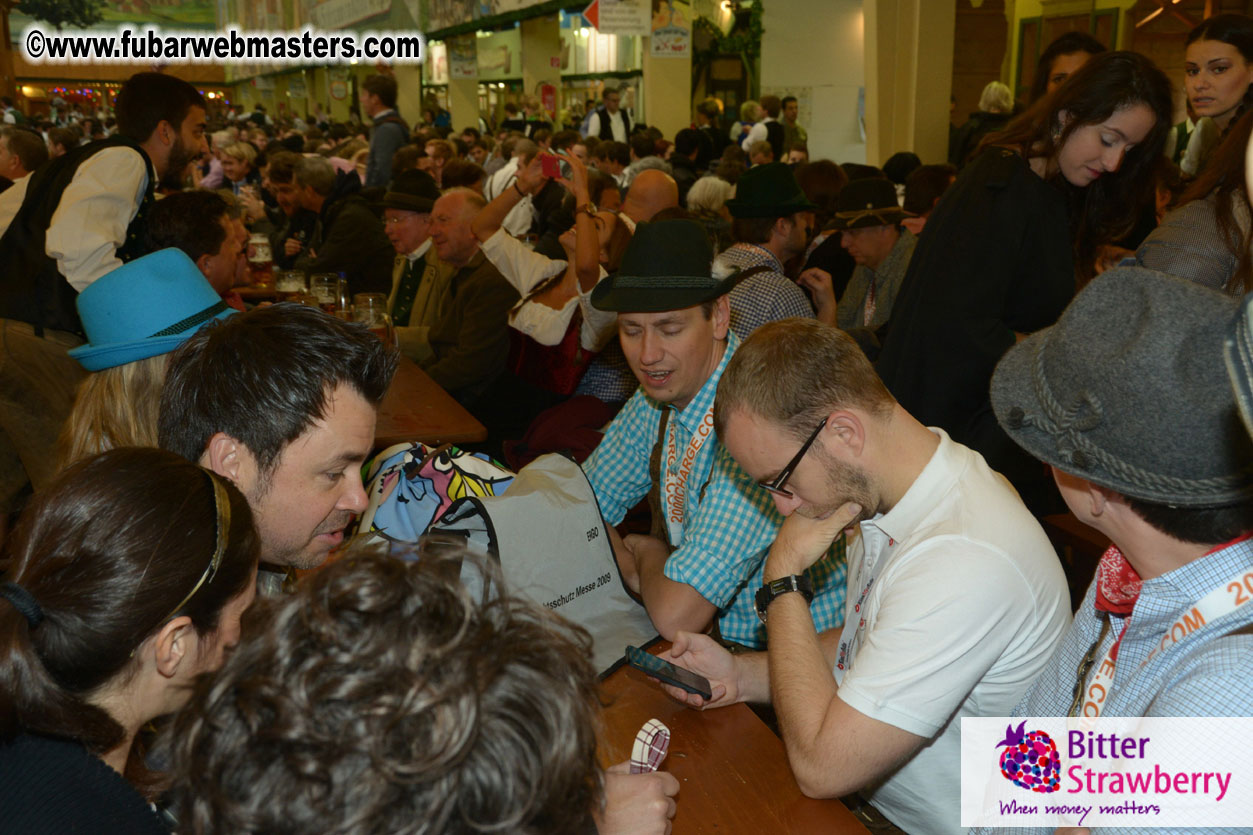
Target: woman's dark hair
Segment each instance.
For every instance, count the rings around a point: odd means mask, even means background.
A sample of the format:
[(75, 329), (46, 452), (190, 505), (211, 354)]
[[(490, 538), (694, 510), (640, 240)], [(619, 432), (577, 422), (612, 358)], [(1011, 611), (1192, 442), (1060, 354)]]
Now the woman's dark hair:
[(1201, 171), (1184, 192), (1178, 201), (1180, 205), (1212, 196), (1218, 231), (1224, 244), (1237, 260), (1236, 270), (1227, 282), (1227, 289), (1236, 290), (1242, 295), (1253, 290), (1253, 258), (1250, 253), (1250, 247), (1253, 243), (1253, 231), (1248, 226), (1251, 211), (1246, 179), (1246, 151), (1253, 128), (1253, 112), (1247, 112), (1237, 121), (1233, 122), (1223, 139), (1213, 150)]
[(1107, 47), (1088, 33), (1077, 31), (1072, 31), (1063, 34), (1054, 40), (1040, 55), (1032, 85), (1028, 95), (1028, 103), (1032, 105), (1045, 95), (1053, 63), (1057, 57), (1083, 52), (1093, 56), (1107, 51)]
[(1247, 61), (1253, 61), (1253, 18), (1240, 14), (1229, 13), (1216, 15), (1205, 20), (1190, 31), (1185, 41), (1185, 46), (1203, 40), (1219, 41), (1235, 47)]
[(904, 200), (902, 208), (906, 211), (918, 216), (925, 216), (929, 214), (938, 200), (953, 182), (958, 174), (957, 168), (949, 163), (918, 166), (906, 179)]
[(1172, 117), (1172, 93), (1169, 78), (1148, 58), (1135, 52), (1121, 51), (1097, 54), (1062, 85), (1011, 122), (1004, 131), (988, 135), (979, 147), (1002, 146), (1013, 148), (1027, 158), (1055, 159), (1071, 135), (1080, 127), (1102, 123), (1120, 109), (1143, 103), (1154, 116), (1154, 124), (1144, 139), (1127, 152), (1117, 173), (1103, 176), (1084, 188), (1070, 185), (1059, 172), (1050, 177), (1068, 197), (1077, 269), (1081, 277), (1089, 277), (1098, 246), (1117, 240), (1130, 229), (1142, 207), (1154, 205), (1154, 168), (1163, 152)]
[[(25, 732), (77, 740), (97, 754), (112, 749), (125, 738), (121, 725), (86, 697), (128, 672), (136, 647), (176, 615), (186, 615), (201, 635), (215, 631), (222, 608), (246, 589), (260, 549), (248, 503), (231, 483), (170, 452), (151, 448), (118, 448), (76, 463), (33, 500), (6, 546), (11, 565), (8, 579), (26, 591), (44, 615), (35, 625), (6, 599), (0, 597), (0, 740)], [(219, 517), (214, 481), (223, 487), (231, 508), (219, 570), (191, 593), (210, 566), (217, 545)]]
[[(1216, 15), (1207, 19), (1190, 31), (1185, 42), (1185, 46), (1204, 40), (1218, 41), (1235, 47), (1246, 62), (1253, 62), (1253, 18), (1240, 14), (1229, 13)], [(1237, 121), (1253, 107), (1253, 85), (1249, 86), (1233, 114), (1225, 132), (1230, 132)]]
[(808, 200), (817, 205), (815, 229), (825, 229), (826, 225), (834, 217), (838, 195), (849, 181), (844, 169), (830, 160), (818, 160), (798, 165), (794, 172), (798, 184)]
[(922, 165), (921, 159), (914, 153), (906, 151), (894, 153), (882, 166), (883, 174), (893, 183), (899, 185), (904, 185), (909, 175), (915, 170)]
[[(501, 591), (498, 569), (465, 552), (435, 554), (427, 548), (416, 563), (362, 550), (352, 551), (302, 582), (294, 595), (256, 605), (247, 616), (247, 636), (216, 675), (200, 680), (172, 732), (173, 809), (189, 833), (412, 831), (419, 820), (422, 833), (584, 833), (603, 792), (596, 756), (597, 679), (590, 660), (589, 634), (544, 607)], [(460, 580), (462, 557), (478, 566), (480, 591), (472, 594)]]

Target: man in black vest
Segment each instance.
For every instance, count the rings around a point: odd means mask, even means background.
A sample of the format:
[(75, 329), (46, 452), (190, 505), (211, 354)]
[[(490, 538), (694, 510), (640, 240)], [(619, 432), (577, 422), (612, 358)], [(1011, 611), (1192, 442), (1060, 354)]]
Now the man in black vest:
[(81, 326), (74, 303), (78, 293), (97, 279), (145, 251), (143, 228), (145, 211), (153, 202), (155, 185), (167, 173), (181, 171), (204, 150), (205, 107), (203, 99), (189, 83), (157, 72), (132, 75), (119, 92), (116, 102), (117, 133), (110, 138), (73, 149), (32, 173), (23, 202), (0, 243), (0, 386), (0, 517), (15, 509), (28, 484), (38, 488), (55, 474), (54, 442), (69, 411), (82, 370), (66, 353), (82, 342)]
[(783, 124), (778, 121), (782, 110), (782, 100), (776, 95), (765, 95), (760, 99), (760, 104), (767, 116), (752, 127), (747, 136), (741, 143), (742, 149), (748, 154), (752, 145), (760, 141), (766, 141), (770, 143), (775, 161), (785, 160), (784, 151), (785, 128)]
[(587, 135), (594, 135), (603, 140), (611, 140), (619, 142), (627, 142), (631, 129), (631, 120), (624, 111), (619, 109), (620, 93), (618, 89), (607, 87), (604, 93), (602, 106), (594, 112), (589, 122)]

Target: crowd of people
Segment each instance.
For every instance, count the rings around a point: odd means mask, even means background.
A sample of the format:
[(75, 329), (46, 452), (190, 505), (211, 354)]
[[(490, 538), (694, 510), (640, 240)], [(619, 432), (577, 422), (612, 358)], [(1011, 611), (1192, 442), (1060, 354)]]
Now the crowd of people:
[[(812, 158), (795, 97), (764, 96), (729, 114), (710, 98), (672, 138), (641, 122), (612, 87), (568, 127), (530, 98), (458, 134), (436, 102), (415, 127), (397, 110), (397, 80), (382, 72), (362, 82), (362, 123), (272, 117), (261, 107), (215, 119), (190, 84), (159, 72), (136, 73), (121, 87), (113, 116), (50, 129), (14, 121), (0, 131), (0, 458), (0, 821), (20, 832), (667, 832), (682, 801), (673, 776), (597, 765), (598, 696), (588, 632), (504, 585), (498, 570), (468, 553), (417, 542), (407, 560), (352, 542), (380, 405), (401, 361), (414, 362), (486, 427), (483, 450), (514, 471), (548, 451), (579, 461), (606, 522), (621, 583), (671, 645), (662, 656), (710, 679), (709, 699), (666, 686), (692, 708), (771, 702), (796, 782), (807, 796), (845, 799), (866, 819), (910, 833), (958, 833), (961, 719), (1005, 715), (1240, 716), (1253, 707), (1252, 605), (1220, 611), (1166, 651), (1161, 638), (1198, 599), (1253, 568), (1253, 441), (1238, 417), (1253, 350), (1239, 300), (1253, 285), (1246, 149), (1253, 129), (1253, 19), (1224, 13), (1189, 34), (1186, 67), (1170, 68), (1072, 33), (1044, 50), (1026, 102), (995, 81), (941, 162), (897, 152), (879, 166)], [(244, 302), (258, 246), (269, 246), (275, 270), (339, 274), (347, 292), (385, 295), (392, 340), (309, 304)], [(1066, 511), (1110, 540), (1093, 578), (1063, 565), (1040, 520)], [(1190, 117), (1175, 126), (1169, 72), (1183, 72)]]

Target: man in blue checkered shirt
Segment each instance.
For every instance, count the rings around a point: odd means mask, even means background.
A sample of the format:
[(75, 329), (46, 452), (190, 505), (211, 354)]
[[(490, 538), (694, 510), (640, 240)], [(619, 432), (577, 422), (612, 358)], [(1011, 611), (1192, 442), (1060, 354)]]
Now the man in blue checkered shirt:
[[(1112, 539), (1063, 643), (1013, 713), (1018, 716), (1203, 717), (1248, 716), (1253, 705), (1253, 602), (1244, 583), (1253, 575), (1253, 476), (1249, 469), (1253, 446), (1235, 418), (1237, 407), (1222, 361), (1223, 335), (1237, 309), (1231, 296), (1135, 266), (1106, 272), (1080, 292), (1055, 325), (1017, 344), (998, 365), (991, 384), (991, 401), (1001, 427), (1024, 449), (1050, 466), (1065, 501), (1077, 518)], [(1093, 833), (1165, 833), (1177, 830), (1138, 825), (1090, 827)], [(1191, 828), (1188, 832), (1248, 832), (1253, 830)], [(1051, 833), (1050, 829), (1005, 829), (1006, 833)], [(1232, 370), (1246, 368), (1253, 343)]]
[[(671, 639), (679, 630), (702, 631), (716, 620), (723, 640), (755, 648), (764, 646), (764, 630), (754, 611), (752, 594), (761, 584), (762, 561), (783, 520), (766, 492), (745, 475), (723, 448), (713, 429), (713, 402), (721, 374), (740, 340), (730, 330), (727, 292), (739, 276), (711, 277), (712, 249), (701, 227), (690, 220), (673, 220), (639, 225), (617, 275), (601, 282), (593, 292), (592, 303), (601, 309), (617, 311), (622, 349), (641, 386), (614, 421), (584, 467), (608, 523), (616, 526), (631, 507), (653, 493), (654, 535), (611, 536), (625, 582), (641, 598), (660, 634)], [(811, 612), (823, 627), (835, 627), (842, 621), (845, 577), (842, 540), (808, 572), (815, 592)]]
[[(737, 242), (719, 255), (719, 260), (752, 273), (730, 291), (731, 329), (743, 340), (764, 322), (795, 317), (816, 318), (830, 325), (836, 325), (836, 304), (830, 275), (818, 269), (805, 270), (794, 282), (784, 273), (784, 263), (805, 253), (815, 220), (814, 211), (818, 207), (807, 198), (796, 179), (791, 166), (778, 162), (755, 166), (741, 176), (736, 185), (736, 196), (725, 204), (732, 217), (732, 234)], [(813, 294), (814, 304), (807, 298), (801, 286), (808, 288)]]

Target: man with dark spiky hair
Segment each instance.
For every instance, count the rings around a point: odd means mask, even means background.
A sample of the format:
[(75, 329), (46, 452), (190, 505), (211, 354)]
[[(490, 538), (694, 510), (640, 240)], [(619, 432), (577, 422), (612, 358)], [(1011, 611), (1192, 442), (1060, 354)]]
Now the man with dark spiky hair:
[(309, 306), (283, 304), (258, 308), (201, 330), (172, 354), (160, 405), (159, 444), (233, 481), (250, 501), (262, 547), (259, 587), (268, 593), (282, 587), (290, 568), (316, 568), (342, 541), (344, 529), (367, 505), (360, 470), (372, 450), (377, 412), (395, 370), (396, 354), (359, 324), (347, 323)]

